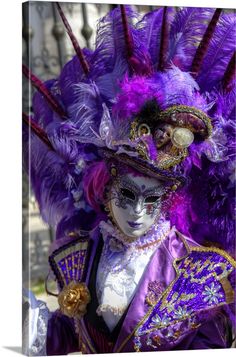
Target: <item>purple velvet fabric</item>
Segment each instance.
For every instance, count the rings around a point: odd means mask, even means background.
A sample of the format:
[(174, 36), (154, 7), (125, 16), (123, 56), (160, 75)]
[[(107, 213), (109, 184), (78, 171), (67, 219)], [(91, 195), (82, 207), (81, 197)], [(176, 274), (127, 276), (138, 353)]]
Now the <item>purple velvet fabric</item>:
[(52, 314), (51, 320), (50, 318), (48, 325), (47, 342), (46, 351), (47, 349), (47, 355), (66, 355), (66, 354), (78, 351), (78, 338), (75, 332), (73, 320), (69, 318), (57, 311)]
[[(186, 256), (188, 252), (183, 240), (176, 232), (173, 228), (169, 235), (156, 251), (148, 265), (146, 270), (139, 284), (138, 290), (129, 307), (118, 336), (113, 348), (113, 352), (130, 352), (134, 351), (133, 336), (127, 337), (131, 335), (137, 325), (147, 312), (149, 307), (145, 301), (148, 291), (151, 282), (156, 281), (164, 288), (168, 287), (171, 282), (175, 277), (176, 273), (172, 264), (174, 259)], [(229, 347), (226, 337), (227, 323), (227, 319), (221, 310), (210, 320), (203, 324), (197, 329), (178, 341), (177, 344), (166, 345), (155, 350), (179, 350), (194, 349), (217, 348), (224, 348)], [(49, 355), (58, 354), (66, 354), (78, 350), (78, 339), (76, 336), (72, 320), (55, 312), (50, 320), (48, 328), (47, 351)], [(92, 263), (97, 247), (97, 234), (95, 234), (91, 254), (91, 258), (86, 281), (88, 281)], [(91, 350), (87, 345), (87, 353), (101, 353), (106, 351)], [(195, 242), (187, 238), (186, 241), (189, 246), (196, 246)], [(89, 337), (84, 323), (83, 325), (91, 345), (94, 345), (90, 335)], [(149, 348), (147, 351), (153, 350)], [(146, 349), (141, 350), (146, 352)]]
[(181, 341), (178, 345), (173, 348), (175, 350), (181, 350), (210, 349), (229, 348), (230, 338), (227, 342), (226, 336), (228, 332), (227, 331), (228, 327), (226, 318), (223, 313), (219, 313), (215, 318), (204, 324), (194, 333), (191, 334)]

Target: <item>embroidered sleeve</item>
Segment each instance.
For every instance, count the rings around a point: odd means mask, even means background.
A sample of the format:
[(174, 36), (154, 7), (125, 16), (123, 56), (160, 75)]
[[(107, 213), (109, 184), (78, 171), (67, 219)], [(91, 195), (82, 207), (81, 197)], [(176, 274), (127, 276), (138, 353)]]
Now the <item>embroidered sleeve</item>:
[(134, 339), (134, 347), (137, 352), (148, 347), (156, 349), (160, 346), (167, 345), (174, 346), (189, 334), (214, 317), (221, 307), (234, 303), (234, 292), (228, 277), (235, 273), (236, 262), (225, 252), (216, 248), (207, 248), (193, 247), (189, 255), (180, 261), (176, 260), (174, 264), (176, 271), (176, 277), (169, 286), (162, 294), (154, 306), (150, 308), (147, 314), (139, 324), (135, 332)]

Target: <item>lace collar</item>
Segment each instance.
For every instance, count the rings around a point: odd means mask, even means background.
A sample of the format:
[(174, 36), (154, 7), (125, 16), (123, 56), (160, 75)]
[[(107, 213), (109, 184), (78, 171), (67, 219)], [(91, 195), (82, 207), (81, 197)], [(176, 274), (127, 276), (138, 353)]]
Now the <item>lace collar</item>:
[(144, 235), (134, 240), (130, 240), (129, 237), (125, 236), (116, 226), (114, 226), (110, 220), (106, 221), (101, 221), (99, 225), (100, 230), (102, 234), (105, 243), (109, 238), (113, 238), (124, 246), (124, 248), (131, 248), (131, 247), (135, 248), (149, 246), (153, 242), (157, 241), (157, 239), (161, 239), (167, 236), (167, 234), (170, 230), (170, 222), (163, 219), (159, 219), (158, 223), (152, 227), (150, 231)]

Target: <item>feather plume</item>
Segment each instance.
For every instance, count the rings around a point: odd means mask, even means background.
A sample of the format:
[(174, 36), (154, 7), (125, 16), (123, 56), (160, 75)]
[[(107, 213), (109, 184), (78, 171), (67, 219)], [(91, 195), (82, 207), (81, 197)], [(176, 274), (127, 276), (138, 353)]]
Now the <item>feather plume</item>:
[(32, 129), (32, 130), (42, 141), (43, 142), (47, 145), (50, 150), (54, 150), (54, 149), (46, 133), (43, 129), (38, 126), (36, 122), (34, 122), (34, 120), (27, 115), (28, 114), (23, 113), (23, 121), (27, 126), (28, 128)]
[[(173, 203), (171, 210), (171, 220), (180, 231), (191, 236), (201, 243), (205, 239), (222, 242), (227, 250), (232, 250), (234, 229), (233, 216), (234, 179), (235, 127), (235, 87), (226, 94), (218, 84), (223, 79), (225, 71), (235, 49), (231, 14), (221, 17), (207, 51), (197, 83), (188, 72), (190, 68), (194, 55), (214, 11), (210, 9), (190, 8), (178, 11), (173, 19), (174, 9), (168, 9), (168, 20), (171, 25), (169, 53), (167, 59), (171, 66), (164, 72), (152, 73), (153, 69), (150, 63), (157, 64), (160, 50), (160, 38), (163, 9), (147, 14), (137, 24), (138, 16), (130, 7), (126, 7), (128, 25), (132, 39), (133, 51), (131, 57), (133, 69), (138, 68), (140, 75), (130, 77), (132, 73), (127, 62), (127, 52), (119, 7), (99, 22), (95, 53), (83, 50), (83, 54), (90, 65), (90, 71), (85, 78), (81, 64), (76, 56), (64, 67), (58, 80), (47, 81), (44, 85), (57, 101), (67, 109), (69, 116), (67, 122), (62, 122), (41, 93), (35, 95), (33, 103), (35, 115), (34, 120), (44, 132), (54, 149), (52, 150), (34, 134), (30, 139), (32, 148), (29, 159), (32, 186), (35, 192), (43, 217), (48, 223), (58, 227), (63, 223), (59, 233), (62, 237), (65, 229), (81, 224), (77, 210), (83, 208), (83, 213), (91, 212), (85, 202), (81, 186), (82, 178), (93, 160), (101, 160), (98, 147), (105, 146), (110, 147), (114, 138), (125, 144), (129, 141), (130, 123), (148, 100), (153, 99), (161, 110), (173, 105), (180, 104), (193, 106), (208, 113), (212, 120), (215, 130), (208, 142), (191, 144), (188, 158), (173, 170), (176, 174), (180, 171), (190, 177), (189, 182)], [(222, 150), (222, 157), (214, 161), (214, 152), (208, 153), (214, 145)], [(157, 154), (155, 145), (147, 139), (150, 155), (154, 160)], [(26, 146), (24, 155), (27, 159), (29, 155)], [(75, 206), (75, 197), (80, 200)], [(90, 221), (95, 222), (93, 214)]]
[(164, 7), (163, 12), (162, 21), (161, 32), (160, 51), (159, 56), (158, 69), (162, 72), (165, 68), (167, 56), (168, 46), (168, 42), (169, 36), (168, 31), (167, 7)]
[(209, 17), (213, 14), (213, 9), (203, 8), (183, 8), (177, 12), (171, 25), (170, 32), (169, 57), (169, 61), (172, 61), (174, 65), (178, 66), (181, 70), (185, 71), (189, 71), (196, 49), (205, 31)]
[[(39, 137), (35, 136), (32, 136), (28, 144), (34, 150), (30, 150), (30, 166), (31, 184), (38, 202), (41, 214), (46, 223), (56, 227), (62, 218), (68, 215), (72, 215), (75, 211), (74, 201), (71, 192), (72, 189), (77, 189), (78, 187), (77, 176), (75, 172), (75, 166), (82, 152), (82, 148), (77, 144), (75, 140), (70, 138), (70, 136), (62, 134), (63, 130), (61, 130), (61, 135), (55, 134), (50, 136), (50, 140), (53, 144), (54, 150), (50, 150), (47, 145), (44, 145)], [(25, 143), (23, 150), (24, 156), (28, 155), (27, 150), (27, 146)]]
[[(177, 229), (191, 236), (200, 243), (207, 241), (214, 243), (218, 243), (220, 247), (226, 250), (232, 254), (235, 252), (235, 240), (231, 238), (234, 236), (235, 228), (235, 221), (234, 217), (235, 207), (235, 171), (236, 147), (235, 140), (236, 134), (235, 111), (235, 89), (227, 93), (216, 90), (209, 94), (208, 100), (216, 103), (210, 110), (214, 130), (211, 138), (206, 143), (190, 148), (190, 154), (188, 158), (182, 165), (183, 170), (188, 170), (188, 174), (190, 178), (189, 184), (184, 193), (179, 193), (183, 201), (179, 202), (179, 197), (174, 202), (171, 211), (171, 217), (172, 223), (176, 224)], [(221, 156), (220, 158), (208, 155), (212, 140), (217, 150), (220, 150)], [(218, 152), (214, 153), (218, 156)]]
[(216, 9), (211, 20), (210, 21), (201, 41), (199, 44), (194, 57), (191, 69), (191, 73), (192, 72), (194, 77), (196, 77), (197, 76), (201, 66), (203, 60), (208, 48), (211, 38), (213, 37), (216, 26), (222, 11), (222, 9)]
[(228, 120), (233, 120), (235, 117), (235, 110), (236, 102), (235, 104), (236, 90), (236, 86), (234, 86), (231, 90), (225, 93), (224, 91), (216, 90), (216, 89), (209, 93), (209, 100), (214, 101), (216, 104), (213, 109), (214, 109), (214, 113), (213, 121), (215, 116), (215, 118), (223, 117), (227, 123)]
[(98, 77), (97, 79), (93, 79), (99, 89), (101, 95), (109, 108), (111, 105), (114, 101), (114, 99), (119, 91), (120, 89), (120, 78), (123, 78), (126, 71), (125, 68), (124, 64), (124, 60), (120, 58), (117, 58), (116, 62), (112, 71), (108, 73)]
[(24, 65), (22, 65), (23, 74), (30, 80), (32, 84), (46, 99), (51, 107), (57, 114), (63, 118), (64, 117), (66, 117), (66, 113), (62, 107), (60, 103), (57, 102), (57, 101), (47, 88), (42, 81), (38, 78)]
[[(142, 19), (138, 22), (136, 27), (138, 28), (148, 51), (154, 68), (157, 68), (160, 50), (161, 35), (161, 31), (163, 14), (163, 8), (156, 10), (146, 14)], [(168, 8), (167, 13), (167, 21), (171, 23), (171, 16), (173, 12), (173, 8)]]
[(230, 86), (232, 83), (234, 76), (235, 78), (236, 60), (236, 52), (235, 50), (229, 62), (223, 77), (222, 82), (222, 86), (225, 91), (230, 91)]
[[(120, 9), (117, 8), (101, 19), (98, 25), (94, 56), (93, 55), (91, 66), (91, 78), (97, 78), (98, 74), (103, 75), (112, 72), (118, 62), (120, 67), (122, 62), (123, 71), (122, 69), (123, 74), (127, 71), (129, 71), (129, 67), (127, 61), (127, 49), (124, 35), (122, 19)], [(150, 59), (145, 47), (144, 43), (143, 43), (138, 31), (133, 24), (133, 23), (137, 22), (138, 16), (129, 6), (125, 6), (128, 22), (130, 36), (132, 37), (133, 47), (133, 54), (130, 60), (132, 62), (132, 66), (135, 72), (145, 74), (151, 71)]]
[(99, 127), (102, 116), (103, 111), (102, 102), (99, 90), (95, 83), (89, 83), (91, 84), (84, 83), (80, 83), (75, 86), (75, 100), (73, 105), (68, 108), (68, 112), (73, 123), (77, 129), (78, 133), (78, 140), (84, 143), (88, 142), (89, 143), (93, 142), (95, 144), (101, 146), (102, 142), (99, 133)]
[(199, 84), (202, 91), (210, 91), (211, 89), (219, 84), (224, 74), (228, 64), (235, 49), (236, 25), (236, 17), (231, 14), (225, 14), (221, 16), (219, 21), (213, 37), (211, 40), (208, 50), (203, 62), (197, 81)]
[[(60, 87), (61, 95), (63, 99), (63, 102), (65, 105), (67, 107), (73, 103), (75, 99), (74, 86), (74, 85), (79, 83), (80, 82), (84, 82), (88, 79), (87, 78), (84, 74), (81, 64), (77, 56), (75, 56), (67, 63), (66, 63), (62, 70), (58, 79), (59, 87)], [(92, 51), (91, 51), (87, 49), (83, 49), (83, 53), (87, 61), (91, 62)]]
[(120, 5), (122, 22), (124, 34), (124, 37), (126, 46), (126, 50), (128, 59), (129, 60), (133, 53), (133, 40), (131, 34), (131, 33), (129, 30), (128, 20), (127, 17), (125, 7), (124, 5)]
[(73, 33), (71, 27), (68, 22), (63, 12), (59, 3), (57, 2), (56, 1), (56, 5), (58, 9), (59, 13), (64, 24), (67, 32), (71, 40), (73, 46), (80, 62), (82, 67), (85, 74), (88, 75), (89, 71), (89, 66), (83, 53), (74, 34)]
[[(50, 125), (54, 123), (64, 123), (61, 119), (61, 117), (57, 113), (52, 110), (44, 96), (41, 93), (37, 92), (33, 95), (32, 103), (34, 115), (34, 121), (42, 128), (46, 129), (48, 125)], [(53, 79), (45, 82), (44, 81), (44, 86), (50, 91), (59, 103), (63, 101), (61, 95), (58, 81), (54, 79)]]

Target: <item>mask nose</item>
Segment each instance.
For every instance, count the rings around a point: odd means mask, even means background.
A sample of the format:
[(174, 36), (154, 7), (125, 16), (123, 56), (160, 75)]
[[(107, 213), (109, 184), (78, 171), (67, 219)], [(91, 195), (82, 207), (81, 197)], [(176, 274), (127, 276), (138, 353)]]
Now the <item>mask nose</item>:
[(140, 217), (142, 216), (142, 213), (143, 205), (141, 200), (138, 200), (137, 204), (135, 205), (133, 211), (134, 209), (134, 214)]

